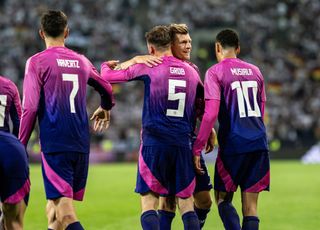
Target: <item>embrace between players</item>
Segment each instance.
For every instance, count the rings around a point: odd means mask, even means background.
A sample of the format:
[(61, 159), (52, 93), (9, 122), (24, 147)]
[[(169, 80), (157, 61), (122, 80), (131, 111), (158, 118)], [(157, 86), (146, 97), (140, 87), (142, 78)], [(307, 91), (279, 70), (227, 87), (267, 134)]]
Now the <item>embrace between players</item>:
[[(60, 229), (77, 230), (83, 228), (76, 216), (73, 205), (73, 199), (82, 201), (88, 173), (89, 145), (89, 126), (86, 111), (86, 84), (92, 85), (101, 96), (101, 106), (93, 113), (94, 130), (101, 131), (109, 126), (111, 108), (114, 104), (110, 83), (120, 83), (135, 80), (143, 81), (145, 88), (137, 181), (135, 191), (141, 195), (141, 224), (143, 229), (171, 229), (171, 222), (175, 215), (176, 204), (180, 212), (185, 229), (199, 229), (203, 227), (212, 202), (210, 194), (212, 187), (206, 166), (201, 156), (201, 150), (205, 148), (207, 153), (213, 149), (215, 134), (212, 128), (218, 117), (219, 121), (218, 143), (219, 149), (215, 167), (214, 185), (216, 201), (221, 219), (226, 229), (258, 229), (257, 203), (259, 192), (269, 189), (269, 159), (265, 127), (263, 122), (264, 106), (266, 101), (263, 77), (258, 68), (237, 58), (240, 51), (238, 34), (228, 29), (220, 31), (216, 37), (215, 48), (218, 64), (212, 66), (206, 73), (204, 86), (201, 81), (198, 68), (190, 62), (191, 40), (187, 26), (183, 24), (173, 24), (166, 26), (156, 26), (146, 33), (146, 39), (149, 55), (136, 57), (120, 64), (116, 61), (109, 61), (101, 64), (101, 77), (89, 60), (64, 46), (69, 30), (65, 14), (60, 11), (47, 11), (42, 15), (40, 35), (45, 42), (47, 49), (29, 58), (26, 65), (23, 93), (23, 109), (19, 135), (20, 140), (26, 147), (37, 116), (39, 121), (43, 176), (47, 200), (48, 229)], [(26, 170), (20, 177), (18, 189), (8, 185), (9, 190), (0, 194), (4, 212), (4, 223), (7, 229), (21, 229), (23, 225), (23, 217), (30, 188), (25, 149), (9, 150), (23, 156), (23, 166)], [(241, 227), (238, 214), (232, 204), (232, 196), (239, 185), (241, 189), (243, 222)], [(21, 146), (18, 140), (11, 135), (9, 140), (16, 146)], [(198, 134), (195, 134), (197, 118), (202, 120)], [(8, 199), (18, 193), (19, 197), (12, 202)], [(1, 160), (6, 151), (5, 147), (0, 149)], [(5, 211), (7, 206), (17, 208), (10, 212)], [(8, 146), (1, 138), (0, 145)], [(0, 130), (0, 135), (10, 135)], [(13, 177), (11, 184), (17, 184)], [(12, 165), (13, 171), (19, 166)]]

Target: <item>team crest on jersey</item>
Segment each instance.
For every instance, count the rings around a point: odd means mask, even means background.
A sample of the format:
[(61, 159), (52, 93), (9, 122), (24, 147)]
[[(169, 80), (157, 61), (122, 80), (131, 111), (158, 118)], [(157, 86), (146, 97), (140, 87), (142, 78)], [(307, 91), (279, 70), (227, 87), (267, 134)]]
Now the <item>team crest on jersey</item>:
[(179, 75), (185, 75), (185, 70), (182, 68), (174, 67), (170, 67), (170, 74)]

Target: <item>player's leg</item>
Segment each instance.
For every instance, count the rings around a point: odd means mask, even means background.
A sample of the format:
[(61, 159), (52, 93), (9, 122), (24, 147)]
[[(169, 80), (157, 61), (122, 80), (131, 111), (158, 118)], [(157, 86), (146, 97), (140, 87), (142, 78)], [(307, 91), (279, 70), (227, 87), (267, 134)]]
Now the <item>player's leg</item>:
[(166, 195), (168, 194), (168, 190), (166, 177), (168, 169), (171, 164), (170, 159), (167, 158), (168, 154), (166, 154), (167, 150), (167, 146), (157, 145), (159, 146), (141, 146), (139, 155), (138, 168), (137, 178), (135, 191), (141, 195), (141, 205), (142, 209), (141, 222), (143, 229), (159, 229), (159, 219), (157, 211), (159, 202), (159, 194)]
[(18, 230), (23, 229), (23, 219), (26, 208), (26, 205), (23, 199), (21, 201), (16, 204), (12, 204), (4, 203), (3, 205), (4, 221), (4, 225), (6, 230)]
[[(48, 216), (48, 223), (50, 224), (49, 228), (54, 227), (58, 227), (62, 226), (63, 229), (74, 230), (79, 230), (84, 229), (80, 223), (77, 218), (73, 204), (74, 190), (73, 186), (74, 182), (74, 178), (77, 177), (77, 172), (75, 169), (75, 165), (79, 164), (79, 159), (88, 158), (88, 154), (72, 152), (68, 152), (66, 153), (48, 153), (42, 154), (42, 161), (43, 177), (45, 186), (45, 190), (47, 199), (51, 201), (49, 205)], [(83, 167), (83, 171), (87, 171), (87, 167)], [(50, 207), (52, 203), (54, 207)], [(54, 209), (54, 213), (53, 213), (51, 209)]]
[(238, 160), (236, 162), (233, 158), (223, 157), (218, 153), (215, 165), (214, 186), (215, 191), (214, 193), (215, 197), (215, 201), (218, 207), (219, 215), (223, 223), (226, 230), (237, 230), (241, 229), (239, 216), (235, 208), (232, 203), (233, 194), (236, 190), (237, 186), (236, 178), (232, 175), (238, 175), (238, 169), (241, 167), (237, 165)]
[(75, 210), (73, 203), (73, 199), (71, 198), (66, 197), (62, 197), (57, 199), (53, 200), (54, 206), (55, 204), (56, 213), (56, 217), (58, 222), (61, 223), (62, 227), (67, 230), (80, 230), (84, 229), (80, 223), (76, 215)]
[(257, 230), (259, 227), (259, 219), (257, 213), (257, 205), (259, 193), (264, 190), (269, 190), (270, 178), (270, 165), (269, 156), (268, 152), (255, 152), (246, 154), (245, 162), (248, 162), (243, 169), (244, 172), (246, 172), (244, 177), (240, 185), (242, 191), (241, 195), (242, 201), (242, 211), (243, 215), (242, 228), (244, 230)]
[(177, 202), (184, 226), (184, 229), (200, 229), (200, 226), (198, 218), (194, 210), (193, 193), (195, 189), (196, 183), (196, 177), (193, 164), (193, 154), (189, 146), (183, 147), (176, 147), (175, 154), (176, 154), (175, 161), (175, 178), (173, 186), (171, 186), (175, 188), (175, 193), (177, 198)]
[(152, 192), (148, 192), (144, 194), (141, 194), (141, 219), (140, 219), (143, 230), (159, 230), (159, 218), (156, 210), (158, 207), (159, 202), (158, 201), (158, 195)]
[(259, 228), (259, 219), (257, 213), (257, 205), (259, 193), (256, 193), (242, 192), (241, 196), (242, 204), (243, 221), (242, 226), (242, 230), (258, 230)]
[(212, 199), (210, 193), (210, 191), (212, 188), (211, 180), (204, 160), (201, 154), (200, 159), (201, 166), (204, 171), (203, 175), (196, 174), (196, 184), (195, 191), (193, 195), (194, 199), (194, 208), (199, 220), (200, 226), (201, 229), (204, 225), (207, 217), (207, 215), (210, 211), (210, 210), (212, 203)]
[(189, 198), (178, 198), (177, 201), (179, 210), (182, 217), (182, 220), (184, 225), (184, 229), (187, 230), (195, 230), (199, 229), (200, 230), (200, 226), (199, 223), (198, 218), (194, 210), (193, 198), (191, 197), (187, 197)]
[(223, 223), (226, 230), (239, 230), (241, 229), (239, 216), (235, 208), (232, 203), (233, 196), (233, 192), (224, 192), (215, 190), (215, 200), (218, 207), (219, 215)]
[(170, 230), (171, 228), (172, 221), (175, 216), (176, 204), (176, 200), (175, 196), (168, 196), (166, 197), (160, 197), (159, 202), (159, 210), (158, 210), (160, 225), (160, 229), (163, 230)]
[(5, 229), (23, 229), (23, 219), (26, 208), (28, 201), (30, 188), (29, 173), (27, 154), (24, 146), (20, 143), (16, 137), (10, 134), (2, 134), (0, 138), (0, 176), (1, 180), (0, 191), (0, 195), (2, 203), (3, 216), (3, 220)]
[(46, 209), (46, 214), (48, 222), (48, 230), (62, 230), (63, 228), (61, 223), (57, 221), (56, 210), (54, 202), (52, 200), (48, 200), (47, 202)]
[(207, 215), (210, 211), (211, 205), (212, 205), (212, 201), (210, 193), (210, 191), (203, 191), (195, 193), (194, 192), (193, 198), (194, 196), (194, 208), (199, 220), (200, 226), (201, 229), (204, 225), (207, 217)]
[(3, 220), (4, 218), (3, 217), (2, 204), (0, 201), (0, 230), (4, 230), (4, 224)]

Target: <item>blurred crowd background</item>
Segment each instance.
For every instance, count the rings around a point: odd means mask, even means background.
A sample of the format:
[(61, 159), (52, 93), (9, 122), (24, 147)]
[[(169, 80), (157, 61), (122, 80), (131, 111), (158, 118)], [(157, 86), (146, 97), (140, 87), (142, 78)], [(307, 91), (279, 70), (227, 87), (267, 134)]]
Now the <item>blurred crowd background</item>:
[[(67, 14), (71, 33), (66, 45), (89, 57), (98, 69), (104, 60), (116, 59), (123, 61), (135, 55), (147, 53), (143, 34), (156, 24), (186, 23), (189, 27), (193, 42), (192, 61), (199, 66), (203, 79), (206, 69), (216, 62), (214, 54), (214, 39), (217, 31), (226, 27), (236, 29), (239, 33), (241, 41), (241, 53), (239, 57), (259, 66), (265, 78), (268, 101), (266, 109), (268, 134), (272, 158), (292, 158), (300, 156), (320, 139), (320, 0), (288, 0), (284, 1), (272, 0), (235, 0), (172, 0), (70, 0), (66, 1), (54, 0), (35, 0), (31, 1), (11, 0), (0, 0), (0, 74), (12, 79), (17, 85), (21, 93), (25, 63), (28, 57), (45, 48), (38, 35), (39, 17), (45, 9), (61, 9)], [(143, 88), (140, 83), (132, 82), (125, 85), (114, 85), (116, 104), (112, 112), (112, 124), (106, 133), (92, 134), (92, 152), (98, 160), (112, 161), (117, 160), (135, 160), (139, 147)], [(88, 99), (88, 112), (92, 113), (99, 104), (99, 99), (90, 89)], [(35, 131), (29, 147), (30, 152), (38, 153), (40, 149)]]

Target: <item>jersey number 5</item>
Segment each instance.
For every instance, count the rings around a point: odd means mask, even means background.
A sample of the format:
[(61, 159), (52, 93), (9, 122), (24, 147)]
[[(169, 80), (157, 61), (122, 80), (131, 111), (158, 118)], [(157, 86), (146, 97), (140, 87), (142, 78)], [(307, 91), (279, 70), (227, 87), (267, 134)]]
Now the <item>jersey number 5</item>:
[[(241, 83), (238, 81), (234, 81), (231, 85), (232, 90), (236, 89), (237, 92), (238, 106), (240, 118), (247, 117), (261, 117), (261, 114), (260, 109), (257, 102), (257, 82), (255, 81), (242, 81)], [(253, 100), (253, 109), (252, 109), (249, 98), (249, 88), (252, 88)], [(245, 107), (245, 103), (247, 108), (247, 112), (246, 114)]]
[(70, 112), (72, 113), (76, 113), (75, 108), (75, 100), (74, 100), (79, 88), (78, 75), (76, 74), (62, 74), (63, 80), (64, 81), (71, 81), (73, 85), (73, 87), (70, 94), (69, 98), (70, 108)]
[(5, 110), (5, 109), (7, 105), (7, 95), (0, 95), (0, 127), (3, 127), (4, 126)]
[(185, 88), (186, 86), (186, 81), (184, 80), (179, 80), (169, 79), (168, 90), (168, 100), (170, 101), (174, 101), (179, 100), (178, 105), (178, 109), (167, 109), (166, 115), (168, 116), (177, 117), (183, 117), (184, 115), (185, 102), (186, 94), (185, 92), (181, 92), (177, 93), (175, 92), (176, 88), (177, 87), (181, 87)]

